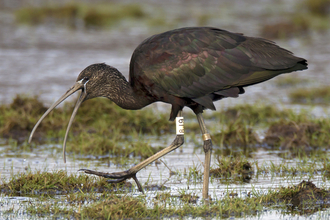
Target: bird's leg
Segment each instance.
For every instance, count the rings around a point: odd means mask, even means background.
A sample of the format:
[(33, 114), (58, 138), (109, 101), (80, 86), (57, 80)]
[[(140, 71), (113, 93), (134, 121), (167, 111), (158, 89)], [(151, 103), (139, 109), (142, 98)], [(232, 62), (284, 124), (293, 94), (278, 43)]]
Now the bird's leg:
[(88, 174), (92, 174), (103, 177), (113, 179), (115, 180), (109, 180), (108, 182), (114, 183), (118, 183), (130, 178), (134, 179), (137, 185), (140, 192), (144, 192), (141, 185), (137, 179), (136, 174), (139, 171), (151, 163), (163, 156), (167, 154), (181, 146), (184, 142), (184, 135), (183, 120), (182, 113), (181, 109), (178, 113), (176, 121), (177, 130), (177, 134), (175, 139), (174, 140), (171, 144), (171, 145), (160, 151), (133, 167), (128, 170), (120, 172), (108, 173), (99, 172), (91, 170), (85, 169), (81, 169), (78, 171), (83, 171)]
[(202, 134), (203, 139), (204, 143), (203, 147), (205, 154), (204, 169), (203, 188), (202, 194), (204, 199), (208, 199), (209, 183), (209, 179), (210, 165), (211, 159), (212, 143), (210, 135), (207, 130), (206, 127), (204, 120), (202, 116), (202, 113), (198, 113), (197, 116), (197, 117)]

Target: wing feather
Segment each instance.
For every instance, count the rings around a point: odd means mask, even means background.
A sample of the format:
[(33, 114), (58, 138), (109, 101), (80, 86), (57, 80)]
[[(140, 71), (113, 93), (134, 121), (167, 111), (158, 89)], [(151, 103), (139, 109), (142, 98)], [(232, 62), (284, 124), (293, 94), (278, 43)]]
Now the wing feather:
[[(307, 69), (306, 64), (304, 59), (293, 56), (291, 52), (281, 48), (272, 42), (259, 38), (252, 38), (218, 29), (210, 28), (187, 28), (176, 30), (153, 36), (143, 42), (135, 51), (132, 56), (130, 67), (130, 81), (133, 87), (135, 83), (143, 85), (151, 94), (155, 88), (169, 94), (184, 98), (190, 98), (207, 107), (215, 107), (208, 102), (212, 102), (211, 93), (234, 96), (238, 95), (240, 90), (234, 89), (230, 91), (221, 93), (220, 91), (240, 86), (241, 87), (261, 82), (271, 78), (279, 74), (296, 70)], [(296, 66), (299, 61), (302, 65)]]

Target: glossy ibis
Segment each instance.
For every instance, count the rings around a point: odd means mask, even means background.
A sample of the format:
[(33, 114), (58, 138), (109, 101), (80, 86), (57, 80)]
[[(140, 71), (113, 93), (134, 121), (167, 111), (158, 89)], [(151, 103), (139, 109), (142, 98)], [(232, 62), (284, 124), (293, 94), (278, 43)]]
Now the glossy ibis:
[[(83, 101), (96, 97), (107, 97), (122, 108), (132, 110), (140, 109), (152, 103), (159, 101), (171, 104), (170, 120), (172, 121), (176, 118), (182, 119), (182, 109), (186, 106), (192, 109), (197, 117), (203, 138), (205, 155), (203, 191), (203, 197), (208, 199), (209, 173), (212, 144), (210, 136), (207, 130), (202, 115), (204, 109), (216, 110), (213, 102), (228, 97), (237, 97), (244, 92), (244, 87), (259, 83), (270, 79), (280, 74), (307, 69), (307, 63), (305, 59), (294, 56), (291, 52), (278, 46), (273, 42), (260, 38), (249, 37), (215, 28), (203, 27), (188, 27), (169, 31), (152, 36), (145, 40), (135, 49), (130, 62), (129, 81), (114, 67), (101, 63), (90, 65), (80, 73), (74, 85), (57, 101), (49, 108), (36, 124), (30, 136), (29, 143), (36, 129), (45, 116), (64, 100), (76, 91), (81, 90), (81, 94), (75, 106), (66, 131), (63, 147), (64, 158), (65, 162), (65, 147), (68, 132), (79, 107)], [(140, 191), (144, 192), (136, 176), (137, 172), (159, 158), (179, 147), (184, 143), (183, 131), (177, 133), (176, 137), (171, 145), (130, 169), (122, 172), (104, 173), (84, 169), (84, 173), (93, 174), (112, 179), (110, 182), (120, 182), (130, 178), (134, 179)]]

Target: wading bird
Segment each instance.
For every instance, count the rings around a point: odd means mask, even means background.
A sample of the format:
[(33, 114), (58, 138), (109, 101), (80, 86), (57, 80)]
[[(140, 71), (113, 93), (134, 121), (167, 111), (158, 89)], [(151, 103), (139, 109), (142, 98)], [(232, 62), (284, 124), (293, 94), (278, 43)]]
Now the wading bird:
[[(186, 106), (192, 109), (196, 115), (201, 131), (204, 143), (203, 147), (205, 154), (203, 189), (203, 198), (208, 198), (209, 174), (212, 144), (210, 136), (206, 128), (202, 114), (205, 109), (216, 110), (213, 102), (228, 97), (237, 97), (244, 92), (244, 87), (259, 83), (270, 79), (280, 74), (307, 69), (307, 63), (305, 59), (294, 56), (291, 52), (276, 45), (272, 42), (261, 38), (248, 37), (243, 35), (215, 28), (203, 27), (190, 27), (173, 30), (152, 36), (142, 42), (135, 50), (131, 58), (129, 73), (129, 81), (114, 67), (101, 63), (90, 65), (80, 73), (74, 85), (57, 101), (49, 108), (36, 124), (31, 133), (29, 140), (30, 143), (36, 129), (40, 123), (58, 104), (77, 91), (81, 89), (81, 94), (75, 106), (66, 131), (63, 147), (64, 163), (65, 161), (65, 148), (68, 132), (79, 107), (83, 101), (97, 97), (107, 97), (122, 108), (132, 110), (140, 109), (152, 103), (159, 101), (171, 104), (170, 120), (172, 121), (177, 118), (182, 121), (182, 109)], [(181, 146), (184, 142), (183, 129), (178, 129), (176, 137), (171, 145), (126, 171), (110, 173), (106, 173), (83, 169), (84, 173), (93, 174), (112, 179), (110, 182), (120, 182), (130, 178), (134, 179), (140, 191), (144, 192), (136, 176), (137, 172), (159, 158)]]

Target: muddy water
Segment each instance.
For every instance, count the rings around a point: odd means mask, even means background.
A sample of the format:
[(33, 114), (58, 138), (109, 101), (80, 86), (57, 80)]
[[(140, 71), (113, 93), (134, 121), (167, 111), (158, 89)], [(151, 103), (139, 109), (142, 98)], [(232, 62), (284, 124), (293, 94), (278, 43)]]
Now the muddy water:
[[(0, 10), (0, 103), (9, 103), (16, 94), (38, 95), (40, 99), (49, 105), (64, 93), (73, 83), (81, 70), (92, 63), (105, 62), (116, 67), (127, 77), (130, 57), (133, 50), (143, 39), (153, 34), (170, 29), (169, 27), (149, 27), (145, 25), (129, 24), (113, 29), (100, 31), (90, 30), (71, 30), (61, 27), (50, 27), (44, 26), (34, 27), (16, 26), (12, 13)], [(273, 1), (256, 0), (250, 1), (238, 0), (240, 1), (211, 1), (202, 5), (199, 1), (171, 1), (171, 4), (164, 6), (162, 1), (141, 1), (146, 5), (146, 10), (162, 8), (165, 19), (170, 21), (179, 15), (183, 18), (170, 27), (197, 26), (195, 16), (203, 13), (212, 15), (207, 24), (235, 32), (240, 32), (253, 36), (260, 36), (259, 32), (263, 24), (279, 20), (287, 15), (295, 5), (297, 1), (293, 0), (283, 0), (275, 5)], [(68, 157), (68, 162), (64, 165), (61, 155), (49, 150), (52, 146), (41, 146), (31, 153), (19, 153), (15, 152), (2, 154), (0, 158), (0, 172), (1, 178), (8, 178), (13, 174), (28, 170), (45, 169), (52, 170), (63, 169), (75, 174), (79, 168), (86, 168), (109, 172), (122, 170), (130, 167), (117, 167), (113, 164), (101, 163), (93, 159), (88, 162), (76, 159), (72, 155)], [(309, 70), (290, 74), (294, 77), (311, 80), (306, 89), (317, 86), (329, 85), (330, 81), (328, 74), (330, 67), (330, 34), (328, 30), (321, 34), (317, 33), (286, 40), (277, 40), (278, 44), (292, 51), (298, 56), (305, 57), (309, 62)], [(323, 106), (315, 106), (311, 109), (305, 106), (290, 104), (287, 98), (287, 94), (292, 88), (279, 88), (274, 85), (275, 79), (246, 89), (246, 93), (237, 99), (228, 99), (215, 103), (218, 109), (242, 103), (254, 103), (259, 102), (297, 109), (307, 108), (318, 116), (325, 116), (329, 115), (329, 110)], [(220, 199), (227, 191), (236, 190), (240, 196), (244, 196), (253, 189), (262, 190), (295, 184), (307, 179), (307, 176), (299, 176), (288, 180), (284, 178), (267, 176), (257, 178), (253, 178), (250, 183), (225, 185), (213, 180), (210, 186), (210, 196)], [(162, 164), (157, 165), (153, 164), (137, 173), (142, 185), (146, 182), (157, 184), (165, 184), (173, 194), (178, 194), (180, 189), (187, 189), (187, 181), (184, 176), (176, 175), (170, 177), (170, 171)], [(171, 153), (161, 159), (174, 171), (183, 172), (194, 166), (201, 167), (205, 156), (198, 151), (194, 153), (195, 145), (188, 141), (181, 149)], [(259, 151), (254, 154), (253, 159), (261, 163), (283, 163), (283, 159), (267, 151)], [(3, 197), (0, 201), (8, 209), (14, 204), (23, 204), (29, 198), (11, 198)], [(256, 218), (270, 219), (287, 218), (277, 211), (266, 211)], [(189, 183), (190, 187), (188, 191), (201, 197), (202, 182), (198, 182), (194, 184)], [(320, 176), (314, 175), (313, 181), (318, 187), (329, 186)], [(169, 106), (157, 103), (150, 107), (156, 110), (169, 112)], [(330, 215), (328, 211), (322, 211), (308, 217), (313, 218), (323, 218)], [(305, 217), (298, 217), (287, 215), (292, 219)], [(151, 196), (156, 192), (152, 191), (147, 193)], [(298, 161), (292, 160), (292, 167)], [(26, 218), (26, 214), (22, 213), (21, 218)], [(170, 143), (172, 137), (168, 137)], [(211, 165), (215, 165), (214, 159)]]

